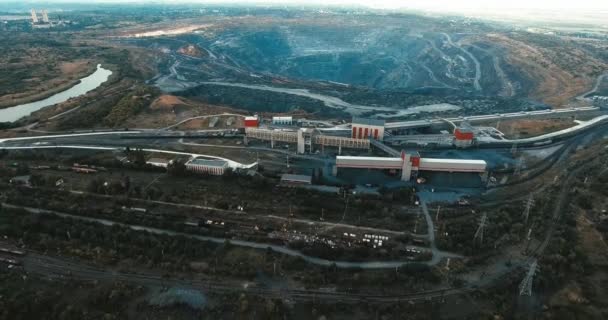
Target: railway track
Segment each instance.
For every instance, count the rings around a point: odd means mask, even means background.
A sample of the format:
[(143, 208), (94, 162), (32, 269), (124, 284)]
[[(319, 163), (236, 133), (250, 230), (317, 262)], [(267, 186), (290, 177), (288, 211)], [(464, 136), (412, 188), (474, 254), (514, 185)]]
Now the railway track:
[(474, 288), (451, 288), (432, 290), (414, 293), (386, 294), (372, 294), (353, 292), (339, 292), (327, 290), (315, 290), (295, 288), (272, 288), (261, 285), (231, 280), (188, 280), (176, 278), (170, 278), (157, 274), (128, 273), (99, 269), (65, 259), (51, 257), (32, 252), (22, 260), (26, 272), (42, 275), (51, 278), (68, 279), (76, 279), (82, 281), (121, 281), (143, 285), (154, 286), (177, 286), (218, 293), (230, 293), (239, 292), (267, 297), (308, 301), (313, 300), (328, 300), (348, 302), (391, 302), (429, 300), (474, 291)]

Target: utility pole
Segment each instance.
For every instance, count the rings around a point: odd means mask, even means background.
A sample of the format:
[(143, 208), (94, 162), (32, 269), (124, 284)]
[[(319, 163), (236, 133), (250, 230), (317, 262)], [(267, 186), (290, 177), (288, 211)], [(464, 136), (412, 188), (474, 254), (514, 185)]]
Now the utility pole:
[(292, 227), (293, 219), (292, 207), (290, 203), (289, 210), (289, 212), (288, 225), (290, 229)]
[[(515, 141), (513, 145), (512, 144), (511, 153), (513, 155), (515, 155), (517, 151), (518, 145), (517, 141), (516, 143)], [(519, 138), (519, 134), (517, 133), (516, 135), (515, 133), (514, 140), (518, 140)], [(513, 131), (513, 128), (510, 129), (512, 129), (511, 132)]]
[(519, 295), (522, 296), (526, 295), (531, 297), (532, 293), (532, 289), (533, 279), (536, 272), (538, 268), (537, 260), (535, 258), (530, 265), (528, 269), (528, 271), (525, 277), (522, 281), (519, 286)]
[(348, 208), (348, 204), (350, 197), (346, 197), (345, 206), (345, 207), (342, 219), (341, 221), (344, 221)]
[(526, 225), (529, 217), (529, 213), (531, 208), (534, 204), (534, 201), (533, 196), (531, 193), (530, 195), (527, 201), (526, 200), (525, 208), (523, 214), (525, 222), (524, 222)]
[(478, 228), (474, 236), (474, 242), (478, 237), (480, 240), (480, 245), (483, 241), (483, 236), (484, 230), (486, 226), (487, 222), (487, 215), (488, 214), (484, 213), (479, 223)]
[(516, 167), (514, 173), (514, 175), (519, 175), (521, 174), (521, 170), (523, 166), (524, 162), (523, 157), (519, 157), (517, 160)]
[(529, 228), (526, 239), (526, 247), (524, 251), (525, 254), (527, 254), (531, 240), (531, 238), (532, 228)]
[(437, 209), (436, 216), (436, 222), (439, 222), (439, 216), (440, 208), (441, 208), (439, 204)]

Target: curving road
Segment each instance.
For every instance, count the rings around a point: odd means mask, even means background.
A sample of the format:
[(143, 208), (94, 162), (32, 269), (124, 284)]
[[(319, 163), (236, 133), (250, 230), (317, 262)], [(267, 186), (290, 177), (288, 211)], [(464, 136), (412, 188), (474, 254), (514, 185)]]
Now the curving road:
[[(141, 150), (148, 152), (181, 155), (192, 157), (201, 157), (226, 161), (231, 168), (238, 169), (249, 169), (254, 167), (259, 163), (255, 162), (251, 164), (244, 164), (225, 158), (217, 156), (185, 152), (157, 149), (142, 148)], [(51, 149), (58, 148), (73, 149), (96, 150), (115, 151), (124, 150), (124, 147), (111, 147), (97, 146), (75, 145), (38, 145), (34, 146), (8, 146), (0, 147), (0, 149), (12, 150), (27, 149)], [(6, 140), (14, 140), (20, 138), (13, 138), (11, 139), (3, 139)], [(68, 137), (75, 135), (64, 135)], [(87, 134), (78, 134), (81, 135), (89, 135)], [(1, 139), (0, 143), (3, 142)]]
[(577, 100), (589, 100), (589, 98), (586, 98), (586, 96), (594, 93), (598, 90), (601, 83), (604, 79), (608, 79), (608, 72), (597, 77), (594, 87), (590, 90), (576, 97)]
[(460, 45), (453, 42), (449, 34), (445, 33), (441, 33), (446, 37), (447, 42), (452, 46), (459, 49), (460, 50), (470, 58), (474, 62), (475, 66), (475, 71), (474, 86), (477, 91), (482, 91), (482, 88), (480, 84), (481, 76), (481, 67), (480, 63), (474, 55)]

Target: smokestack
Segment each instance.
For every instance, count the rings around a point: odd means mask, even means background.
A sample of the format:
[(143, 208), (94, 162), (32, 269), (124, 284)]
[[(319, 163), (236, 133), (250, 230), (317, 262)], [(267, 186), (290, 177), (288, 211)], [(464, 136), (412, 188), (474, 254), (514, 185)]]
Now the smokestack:
[(48, 14), (46, 9), (42, 10), (42, 19), (44, 23), (49, 23), (49, 21)]
[(39, 22), (37, 17), (36, 12), (34, 9), (31, 9), (31, 13), (32, 23), (35, 24)]

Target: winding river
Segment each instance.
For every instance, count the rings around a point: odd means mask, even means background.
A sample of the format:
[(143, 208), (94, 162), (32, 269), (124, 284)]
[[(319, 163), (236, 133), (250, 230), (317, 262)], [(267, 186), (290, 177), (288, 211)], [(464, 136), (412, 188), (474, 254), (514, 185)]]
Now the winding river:
[(64, 102), (71, 98), (85, 94), (95, 89), (107, 80), (113, 71), (102, 68), (99, 63), (95, 72), (88, 76), (81, 79), (78, 84), (66, 90), (53, 95), (45, 99), (33, 102), (2, 109), (0, 109), (0, 122), (13, 122), (45, 107)]
[(307, 89), (300, 89), (277, 87), (262, 85), (224, 82), (203, 82), (199, 84), (235, 87), (239, 87), (249, 89), (274, 92), (282, 93), (305, 97), (323, 102), (327, 107), (334, 108), (342, 108), (353, 115), (359, 115), (368, 112), (386, 112), (375, 115), (380, 118), (391, 118), (398, 117), (425, 112), (439, 112), (460, 110), (461, 107), (447, 103), (409, 107), (406, 109), (398, 109), (389, 107), (358, 105), (349, 103), (337, 97), (311, 92)]

